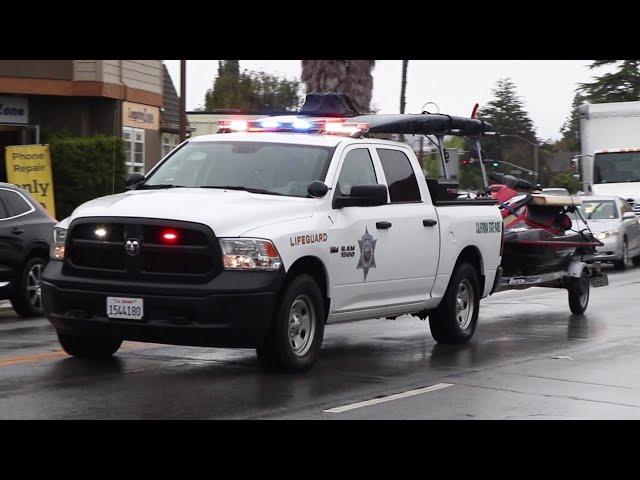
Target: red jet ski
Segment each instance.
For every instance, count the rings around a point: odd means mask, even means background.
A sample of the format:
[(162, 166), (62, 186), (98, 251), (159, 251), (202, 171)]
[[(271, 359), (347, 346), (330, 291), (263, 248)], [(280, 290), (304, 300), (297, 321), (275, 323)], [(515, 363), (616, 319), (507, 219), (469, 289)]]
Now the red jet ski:
[(500, 173), (492, 173), (488, 176), (498, 183), (489, 186), (489, 193), (500, 202), (499, 207), (502, 213), (504, 234), (504, 246), (502, 264), (504, 275), (510, 277), (516, 276), (537, 275), (566, 268), (578, 255), (584, 262), (595, 254), (595, 248), (602, 244), (593, 235), (585, 222), (585, 230), (572, 230), (573, 224), (568, 214), (580, 213), (575, 207), (581, 203), (581, 197), (545, 195), (533, 187), (530, 182)]

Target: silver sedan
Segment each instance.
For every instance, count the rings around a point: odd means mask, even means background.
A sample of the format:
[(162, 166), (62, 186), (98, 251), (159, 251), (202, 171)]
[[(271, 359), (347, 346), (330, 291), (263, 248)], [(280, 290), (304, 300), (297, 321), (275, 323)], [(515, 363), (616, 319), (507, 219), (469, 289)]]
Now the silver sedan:
[[(622, 270), (632, 265), (640, 265), (640, 220), (625, 200), (619, 197), (591, 196), (584, 196), (581, 204), (578, 208), (597, 239), (605, 244), (597, 248), (596, 260), (613, 263), (616, 269)], [(574, 229), (584, 228), (583, 223), (574, 221)]]

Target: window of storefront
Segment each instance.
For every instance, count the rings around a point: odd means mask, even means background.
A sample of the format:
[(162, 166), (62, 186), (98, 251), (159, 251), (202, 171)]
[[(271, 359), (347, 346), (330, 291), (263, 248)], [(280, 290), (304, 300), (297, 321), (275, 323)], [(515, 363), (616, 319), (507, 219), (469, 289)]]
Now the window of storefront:
[(137, 172), (144, 173), (145, 147), (145, 130), (143, 129), (130, 127), (123, 127), (123, 136), (125, 143), (125, 151), (127, 172)]
[(179, 141), (179, 135), (175, 134), (167, 133), (162, 133), (162, 157), (166, 156), (174, 147), (178, 145)]

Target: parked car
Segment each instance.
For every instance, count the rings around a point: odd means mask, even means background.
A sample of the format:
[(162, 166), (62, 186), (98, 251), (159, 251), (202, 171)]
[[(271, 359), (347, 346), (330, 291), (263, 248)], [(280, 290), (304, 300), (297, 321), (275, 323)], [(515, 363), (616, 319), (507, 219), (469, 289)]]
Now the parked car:
[(597, 254), (595, 260), (613, 263), (616, 269), (622, 270), (633, 264), (640, 265), (640, 219), (632, 210), (628, 202), (619, 197), (610, 196), (584, 196), (581, 204), (578, 208), (597, 239), (604, 243), (604, 246), (597, 247)]
[(570, 194), (567, 189), (563, 188), (543, 188), (542, 191), (543, 194), (552, 195), (569, 196)]
[(21, 316), (25, 317), (42, 315), (43, 311), (41, 288), (41, 276), (49, 258), (49, 247), (53, 237), (53, 228), (56, 222), (46, 211), (27, 191), (8, 183), (0, 183), (0, 299), (9, 299), (15, 311)]

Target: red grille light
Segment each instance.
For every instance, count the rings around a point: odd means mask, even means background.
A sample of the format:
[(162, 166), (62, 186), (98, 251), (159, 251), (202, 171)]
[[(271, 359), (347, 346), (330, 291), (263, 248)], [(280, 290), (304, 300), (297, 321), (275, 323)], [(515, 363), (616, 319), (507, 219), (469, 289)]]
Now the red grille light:
[(162, 232), (161, 236), (163, 243), (170, 244), (174, 244), (178, 242), (179, 237), (177, 231), (173, 230), (166, 230)]

